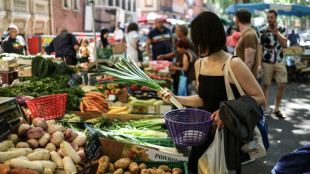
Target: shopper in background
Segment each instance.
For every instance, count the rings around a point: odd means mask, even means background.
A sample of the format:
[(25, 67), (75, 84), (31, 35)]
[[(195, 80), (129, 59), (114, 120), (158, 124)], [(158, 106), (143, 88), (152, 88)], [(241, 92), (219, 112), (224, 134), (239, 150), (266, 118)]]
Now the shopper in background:
[(290, 47), (296, 46), (300, 45), (299, 44), (300, 39), (299, 34), (296, 34), (294, 29), (293, 28), (291, 34), (288, 35), (288, 38), (290, 42)]
[[(282, 98), (284, 94), (285, 85), (287, 82), (287, 72), (285, 60), (283, 53), (283, 47), (287, 47), (287, 38), (285, 37), (286, 29), (285, 27), (278, 27), (277, 20), (276, 22), (277, 16), (277, 12), (274, 10), (269, 10), (267, 13), (267, 19), (268, 25), (262, 28), (259, 33), (260, 52), (259, 58), (262, 58), (262, 61), (260, 61), (259, 70), (262, 70), (262, 86), (265, 97), (265, 100), (268, 101), (268, 92), (273, 76), (275, 76), (276, 82), (278, 87), (275, 102), (275, 106), (272, 113), (279, 118), (286, 118), (281, 112), (279, 108)], [(265, 112), (265, 116), (269, 116), (268, 106), (267, 101), (264, 106)]]
[(64, 62), (68, 65), (75, 65), (77, 64), (77, 60), (76, 53), (79, 49), (79, 45), (78, 42), (75, 37), (70, 33), (68, 31), (65, 27), (62, 27), (59, 31), (59, 35), (55, 38), (52, 41), (48, 46), (44, 48), (47, 54), (52, 54), (50, 53), (54, 52), (56, 53), (56, 57), (61, 57)]
[[(164, 22), (162, 18), (157, 18), (155, 21), (155, 25), (156, 27), (151, 30), (148, 35), (148, 39), (146, 45), (146, 50), (150, 61), (153, 60), (157, 60), (158, 55), (170, 53), (171, 51), (171, 46), (173, 41), (172, 38), (171, 33), (169, 29), (163, 26), (163, 22)], [(151, 53), (150, 46), (152, 46), (152, 55)]]
[(241, 58), (249, 68), (253, 74), (256, 79), (258, 76), (258, 68), (259, 60), (258, 56), (259, 44), (258, 38), (256, 32), (251, 26), (251, 13), (249, 10), (245, 9), (240, 9), (236, 11), (236, 19), (235, 21), (238, 28), (241, 33), (241, 35), (235, 49), (235, 55)]
[(127, 26), (126, 31), (125, 37), (126, 45), (126, 56), (131, 58), (137, 65), (139, 61), (143, 61), (138, 59), (141, 59), (142, 54), (139, 58), (139, 52), (140, 54), (139, 47), (139, 34), (138, 32), (139, 28), (137, 24), (135, 23), (131, 23)]
[(116, 42), (122, 42), (124, 38), (124, 32), (120, 27), (120, 23), (118, 23), (115, 27), (114, 34), (114, 38)]
[(191, 43), (188, 38), (184, 37), (183, 37), (176, 42), (177, 51), (182, 55), (182, 61), (180, 62), (180, 66), (177, 66), (173, 65), (168, 68), (173, 71), (181, 71), (182, 68), (185, 73), (186, 78), (187, 76), (187, 89), (188, 95), (196, 95), (198, 92), (196, 81), (195, 73), (195, 69), (194, 65), (197, 59), (197, 55), (191, 50), (190, 49)]
[(231, 34), (227, 36), (226, 41), (227, 50), (230, 54), (234, 54), (235, 50), (235, 47), (238, 41), (241, 34), (242, 33), (238, 32), (236, 27), (234, 25), (229, 31), (231, 32), (228, 34)]
[[(225, 87), (223, 67), (226, 61), (233, 56), (223, 51), (226, 43), (226, 35), (221, 21), (217, 15), (211, 12), (202, 12), (191, 22), (191, 37), (198, 54), (202, 58), (196, 61), (195, 66), (196, 78), (198, 86), (198, 95), (184, 97), (176, 96), (175, 97), (182, 105), (194, 107), (202, 107), (202, 109), (213, 113), (211, 118), (214, 118), (213, 127), (205, 143), (201, 145), (192, 147), (189, 159), (189, 168), (192, 173), (197, 174), (198, 172), (198, 160), (203, 154), (212, 142), (214, 138), (215, 130), (215, 126), (221, 130), (223, 127), (223, 123), (220, 118), (219, 115), (220, 102), (227, 100), (226, 88)], [(243, 61), (238, 58), (232, 58), (231, 63), (231, 67), (233, 72), (245, 93), (255, 99), (258, 105), (262, 105), (265, 101), (264, 100), (263, 92), (250, 71)], [(173, 95), (169, 90), (169, 93), (161, 92), (157, 94), (167, 102), (169, 102), (169, 98)], [(234, 95), (237, 99), (240, 95), (235, 85), (231, 84)], [(237, 169), (237, 173), (241, 174), (241, 164)]]
[(100, 37), (102, 45), (103, 48), (107, 48), (109, 45), (108, 39), (109, 35), (109, 29), (106, 28), (106, 27), (102, 27), (104, 28), (101, 28)]
[(23, 37), (19, 35), (18, 36), (19, 31), (17, 26), (13, 24), (11, 24), (8, 26), (8, 30), (9, 36), (5, 36), (7, 37), (2, 41), (2, 48), (4, 53), (14, 53), (23, 55), (27, 55), (29, 54), (28, 47)]
[(91, 59), (91, 52), (89, 46), (89, 40), (87, 38), (83, 38), (80, 40), (79, 47), (79, 53), (81, 57), (80, 59), (80, 63), (83, 63), (83, 65), (87, 65), (89, 62), (90, 57)]

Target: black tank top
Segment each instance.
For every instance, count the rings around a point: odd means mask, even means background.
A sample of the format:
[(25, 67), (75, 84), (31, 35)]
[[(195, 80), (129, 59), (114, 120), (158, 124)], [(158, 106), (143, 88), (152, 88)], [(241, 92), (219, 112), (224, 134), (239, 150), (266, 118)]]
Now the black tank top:
[[(203, 101), (203, 108), (201, 109), (208, 111), (212, 113), (219, 109), (220, 105), (220, 102), (228, 100), (227, 99), (227, 97), (225, 85), (224, 76), (214, 76), (204, 75), (200, 74), (200, 68), (199, 70), (199, 74), (198, 79), (199, 83), (198, 92), (199, 96)], [(235, 97), (236, 98), (240, 97), (240, 95), (235, 85), (231, 83), (231, 87)], [(200, 67), (201, 69), (201, 64), (202, 58), (200, 61)]]

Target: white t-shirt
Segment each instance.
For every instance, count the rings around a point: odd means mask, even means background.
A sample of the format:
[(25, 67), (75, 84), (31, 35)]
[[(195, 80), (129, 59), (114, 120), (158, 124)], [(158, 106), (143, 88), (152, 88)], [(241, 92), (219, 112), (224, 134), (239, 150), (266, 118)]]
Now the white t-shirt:
[(122, 40), (124, 38), (124, 34), (123, 30), (119, 29), (117, 31), (117, 28), (114, 32), (114, 39), (117, 40)]
[(134, 61), (136, 62), (134, 63), (138, 63), (139, 59), (138, 58), (138, 54), (137, 47), (136, 43), (139, 37), (139, 35), (137, 31), (131, 31), (128, 33), (126, 33), (125, 37), (127, 45), (127, 49), (126, 51), (127, 57), (129, 57)]

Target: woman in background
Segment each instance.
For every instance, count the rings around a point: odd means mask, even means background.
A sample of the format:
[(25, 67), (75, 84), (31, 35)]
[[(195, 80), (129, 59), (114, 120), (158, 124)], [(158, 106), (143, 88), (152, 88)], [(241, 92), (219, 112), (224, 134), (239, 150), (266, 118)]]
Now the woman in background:
[(126, 29), (125, 39), (126, 45), (126, 56), (131, 58), (137, 65), (139, 61), (143, 61), (141, 60), (139, 60), (139, 34), (138, 32), (139, 28), (137, 24), (135, 23), (130, 23)]

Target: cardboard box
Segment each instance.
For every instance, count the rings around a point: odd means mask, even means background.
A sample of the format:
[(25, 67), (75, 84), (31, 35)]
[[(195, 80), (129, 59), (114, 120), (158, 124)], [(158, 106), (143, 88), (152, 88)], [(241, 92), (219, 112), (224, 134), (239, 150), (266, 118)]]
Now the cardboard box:
[(18, 77), (31, 77), (32, 75), (32, 73), (31, 66), (26, 66), (24, 67), (18, 67)]
[(16, 59), (8, 60), (2, 60), (1, 58), (0, 63), (0, 71), (7, 72), (11, 71), (15, 71), (16, 70), (18, 65), (16, 61)]
[[(124, 157), (128, 157), (136, 160), (151, 161), (169, 161), (173, 162), (178, 161), (188, 161), (188, 158), (183, 156), (179, 156), (172, 154), (163, 152), (158, 150), (159, 149), (132, 144), (119, 142), (117, 141), (100, 138), (100, 139), (102, 146), (102, 154), (108, 156), (109, 156), (111, 161), (115, 161), (119, 159)], [(174, 150), (176, 150), (175, 147)]]
[(3, 118), (7, 121), (10, 126), (14, 125), (20, 122), (20, 119), (22, 116), (19, 109), (18, 110), (17, 104), (15, 98), (16, 97), (0, 97), (0, 114), (1, 118)]
[(125, 52), (124, 49), (124, 44), (122, 43), (115, 43), (113, 46), (113, 54), (123, 54)]
[(32, 60), (30, 59), (17, 59), (17, 63), (19, 64), (26, 65), (31, 65), (32, 64)]

